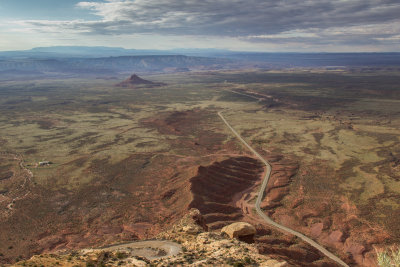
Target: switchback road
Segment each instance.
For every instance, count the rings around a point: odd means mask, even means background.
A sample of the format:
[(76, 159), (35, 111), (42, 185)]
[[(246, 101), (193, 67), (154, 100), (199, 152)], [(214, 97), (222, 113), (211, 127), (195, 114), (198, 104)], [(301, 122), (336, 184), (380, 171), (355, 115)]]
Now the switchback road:
[(257, 158), (265, 164), (266, 170), (264, 178), (256, 200), (255, 207), (256, 211), (261, 218), (269, 224), (283, 231), (294, 235), (318, 250), (326, 256), (337, 263), (342, 266), (349, 266), (339, 258), (311, 239), (301, 233), (287, 227), (279, 224), (275, 222), (269, 217), (261, 210), (260, 205), (270, 178), (272, 169), (270, 164), (254, 149), (243, 139), (240, 135), (227, 121), (224, 117), (221, 112), (217, 112), (219, 116), (230, 130)]

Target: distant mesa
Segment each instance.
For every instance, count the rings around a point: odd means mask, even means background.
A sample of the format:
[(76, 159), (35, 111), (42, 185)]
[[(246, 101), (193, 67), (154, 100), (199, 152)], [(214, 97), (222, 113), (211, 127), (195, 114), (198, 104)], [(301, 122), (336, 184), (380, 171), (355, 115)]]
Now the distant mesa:
[(166, 73), (175, 73), (186, 72), (190, 72), (190, 69), (186, 67), (167, 67), (163, 69), (163, 72)]
[(146, 80), (141, 78), (135, 74), (134, 74), (124, 81), (120, 83), (119, 83), (115, 85), (119, 87), (132, 88), (144, 87), (149, 88), (156, 87), (166, 85), (165, 83), (154, 82)]

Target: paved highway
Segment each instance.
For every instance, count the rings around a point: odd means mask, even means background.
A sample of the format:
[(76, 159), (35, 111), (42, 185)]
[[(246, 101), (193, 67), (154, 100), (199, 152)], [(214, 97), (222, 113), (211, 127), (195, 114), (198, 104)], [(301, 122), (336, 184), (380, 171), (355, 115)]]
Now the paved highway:
[(262, 211), (260, 207), (261, 202), (264, 196), (264, 193), (268, 184), (269, 179), (271, 175), (271, 170), (272, 170), (271, 166), (268, 161), (267, 161), (254, 149), (245, 141), (227, 121), (224, 117), (221, 112), (218, 112), (219, 117), (221, 118), (226, 125), (232, 132), (252, 153), (261, 161), (265, 164), (266, 170), (264, 178), (259, 192), (257, 198), (255, 205), (256, 211), (260, 217), (266, 221), (269, 224), (281, 230), (294, 235), (298, 237), (310, 245), (317, 249), (322, 253), (334, 261), (342, 266), (349, 266), (339, 258), (311, 239), (301, 233), (287, 227), (279, 224), (275, 222)]

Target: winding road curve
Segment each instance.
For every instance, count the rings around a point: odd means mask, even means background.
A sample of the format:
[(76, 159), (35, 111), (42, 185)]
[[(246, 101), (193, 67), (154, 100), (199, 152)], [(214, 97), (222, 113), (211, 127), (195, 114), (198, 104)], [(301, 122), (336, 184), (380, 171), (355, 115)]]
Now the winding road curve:
[[(108, 246), (99, 249), (101, 250), (110, 251), (115, 251), (128, 249), (132, 255), (144, 257), (150, 260), (160, 259), (168, 257), (174, 256), (182, 252), (182, 246), (175, 242), (170, 241), (154, 240), (148, 240), (144, 241), (140, 241), (127, 243)], [(160, 251), (164, 253), (159, 254)]]
[(219, 117), (221, 118), (226, 125), (239, 140), (261, 161), (265, 164), (266, 170), (264, 178), (260, 189), (257, 198), (255, 205), (256, 211), (261, 218), (269, 224), (281, 230), (294, 235), (298, 237), (310, 245), (318, 250), (326, 256), (342, 266), (349, 266), (339, 258), (311, 239), (301, 233), (287, 227), (279, 224), (275, 222), (262, 211), (260, 207), (261, 202), (264, 196), (264, 193), (268, 184), (269, 179), (271, 175), (272, 168), (268, 161), (267, 161), (254, 149), (243, 139), (240, 135), (227, 121), (223, 116), (221, 112), (218, 112)]

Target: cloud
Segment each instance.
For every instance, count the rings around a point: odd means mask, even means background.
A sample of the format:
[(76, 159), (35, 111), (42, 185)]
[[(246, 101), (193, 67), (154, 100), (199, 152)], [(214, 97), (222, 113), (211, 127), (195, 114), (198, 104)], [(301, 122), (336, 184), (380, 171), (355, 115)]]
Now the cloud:
[(349, 45), (351, 44), (356, 45), (364, 45), (379, 44), (381, 41), (396, 40), (400, 32), (400, 24), (397, 22), (388, 22), (390, 23), (363, 25), (365, 26), (333, 27), (323, 29), (319, 28), (310, 28), (302, 30), (292, 30), (276, 34), (248, 36), (244, 38), (254, 42), (271, 42), (275, 43), (286, 42), (309, 43), (318, 44), (333, 44), (340, 45), (344, 44)]
[(82, 33), (86, 34), (105, 35), (150, 34), (182, 36), (208, 36), (230, 38), (235, 38), (242, 41), (260, 43), (301, 43), (314, 42), (321, 45), (325, 43), (346, 44), (383, 44), (397, 40), (400, 33), (400, 3), (396, 0), (289, 0), (283, 1), (267, 0), (126, 0), (108, 0), (104, 2), (87, 1), (78, 3), (76, 7), (87, 11), (97, 16), (97, 20), (50, 21), (46, 20), (28, 20), (14, 22), (31, 31)]
[[(124, 27), (109, 33), (123, 33), (127, 31), (144, 32), (148, 31), (181, 34), (232, 36), (237, 36), (263, 34), (274, 34), (298, 29), (358, 26), (385, 23), (395, 20), (399, 22), (400, 6), (399, 1), (383, 0), (309, 0), (297, 1), (291, 0), (287, 1), (265, 0), (205, 0), (201, 1), (191, 0), (118, 0), (110, 0), (104, 3), (92, 2), (81, 2), (76, 5), (81, 8), (87, 9), (102, 18), (102, 21), (111, 24), (118, 22), (132, 27), (128, 28)], [(100, 30), (94, 26), (93, 31)]]

